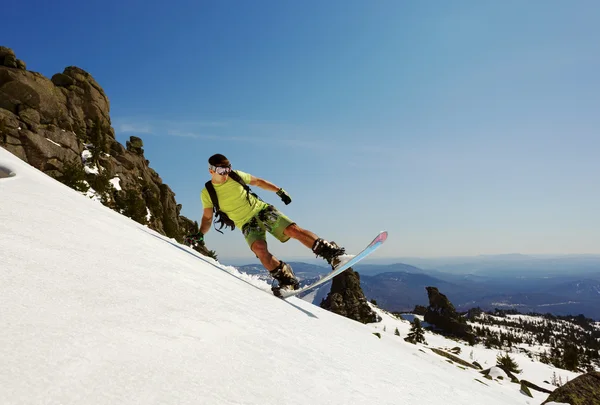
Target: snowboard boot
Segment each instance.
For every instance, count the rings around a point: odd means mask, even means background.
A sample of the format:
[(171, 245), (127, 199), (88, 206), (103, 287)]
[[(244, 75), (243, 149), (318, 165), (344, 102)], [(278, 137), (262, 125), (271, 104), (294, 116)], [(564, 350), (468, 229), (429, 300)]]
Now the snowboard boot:
[(279, 285), (277, 286), (272, 285), (272, 290), (275, 295), (279, 296), (279, 290), (282, 288), (290, 289), (291, 290), (295, 290), (299, 288), (299, 283), (290, 265), (282, 261), (281, 260), (279, 266), (273, 270), (269, 271), (270, 275), (277, 281)]
[(322, 257), (324, 259), (330, 264), (333, 270), (340, 262), (339, 257), (345, 254), (345, 248), (339, 246), (334, 242), (329, 242), (320, 238), (315, 241), (313, 245), (312, 250), (318, 257)]

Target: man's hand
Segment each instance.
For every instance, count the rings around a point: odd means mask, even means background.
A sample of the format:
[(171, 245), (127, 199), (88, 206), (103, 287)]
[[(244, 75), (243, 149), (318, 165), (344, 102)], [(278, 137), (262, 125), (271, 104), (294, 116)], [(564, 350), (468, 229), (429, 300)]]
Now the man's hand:
[(204, 240), (204, 235), (202, 232), (198, 232), (198, 233), (185, 236), (184, 243), (189, 246), (198, 245), (203, 246), (205, 245)]
[(276, 194), (279, 196), (284, 203), (286, 205), (287, 205), (292, 202), (291, 198), (287, 192), (282, 188), (280, 188), (277, 192)]

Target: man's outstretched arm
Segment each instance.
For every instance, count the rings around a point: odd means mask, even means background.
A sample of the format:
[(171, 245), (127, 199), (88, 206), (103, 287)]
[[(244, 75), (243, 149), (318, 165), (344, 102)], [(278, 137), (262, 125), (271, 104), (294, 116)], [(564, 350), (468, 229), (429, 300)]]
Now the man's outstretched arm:
[(276, 192), (277, 194), (286, 205), (291, 202), (291, 198), (285, 190), (266, 180), (252, 176), (251, 178), (250, 185), (254, 185), (263, 189), (270, 191)]
[(281, 188), (272, 183), (266, 180), (252, 176), (251, 178), (250, 185), (256, 186), (269, 191), (276, 192)]
[(213, 208), (204, 208), (200, 227), (199, 231), (203, 234), (205, 234), (210, 230), (212, 222), (213, 214)]

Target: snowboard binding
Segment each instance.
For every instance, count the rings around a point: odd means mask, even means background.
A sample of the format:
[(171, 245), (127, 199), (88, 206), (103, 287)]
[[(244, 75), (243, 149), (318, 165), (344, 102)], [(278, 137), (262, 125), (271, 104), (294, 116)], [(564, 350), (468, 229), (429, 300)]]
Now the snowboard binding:
[(297, 290), (299, 288), (299, 284), (295, 285), (281, 285), (276, 281), (278, 280), (273, 280), (272, 284), (271, 285), (271, 290), (276, 297), (282, 298), (282, 292)]
[(282, 261), (277, 268), (269, 272), (273, 279), (271, 287), (272, 292), (276, 296), (281, 297), (281, 290), (295, 290), (299, 288), (299, 283), (290, 265)]
[(330, 266), (334, 269), (341, 263), (339, 257), (345, 254), (345, 248), (338, 245), (334, 242), (330, 242), (320, 238), (314, 242), (312, 249), (313, 253), (318, 257), (325, 259)]

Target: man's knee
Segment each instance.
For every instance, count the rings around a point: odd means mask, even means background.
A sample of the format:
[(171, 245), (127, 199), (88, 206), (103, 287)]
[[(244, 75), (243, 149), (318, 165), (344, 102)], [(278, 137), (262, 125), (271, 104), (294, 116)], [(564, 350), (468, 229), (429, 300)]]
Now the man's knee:
[(252, 244), (251, 249), (255, 254), (259, 258), (264, 256), (264, 255), (268, 254), (267, 245), (266, 241), (261, 240), (257, 240)]
[(290, 237), (291, 238), (298, 238), (301, 234), (303, 230), (298, 226), (294, 223), (285, 228), (284, 233), (285, 235)]

